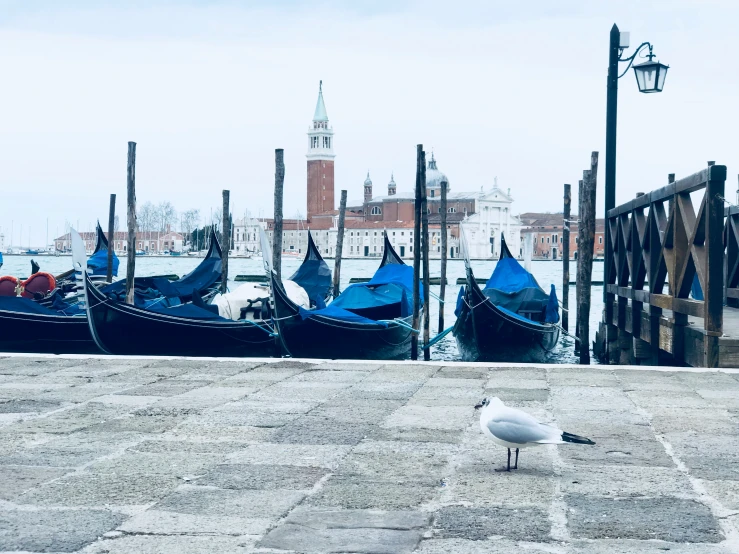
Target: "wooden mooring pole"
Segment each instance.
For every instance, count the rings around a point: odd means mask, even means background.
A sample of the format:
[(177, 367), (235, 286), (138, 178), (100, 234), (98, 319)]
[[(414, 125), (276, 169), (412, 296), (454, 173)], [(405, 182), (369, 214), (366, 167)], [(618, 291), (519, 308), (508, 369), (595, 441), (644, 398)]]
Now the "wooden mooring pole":
[(275, 149), (275, 179), (274, 202), (274, 219), (273, 242), (273, 268), (276, 273), (277, 280), (281, 282), (281, 258), (283, 247), (283, 199), (285, 168), (284, 163), (284, 149)]
[(437, 334), (444, 330), (444, 318), (446, 277), (447, 267), (447, 218), (446, 214), (447, 210), (447, 189), (448, 183), (445, 181), (441, 181), (441, 199), (440, 203), (441, 211), (441, 227), (440, 231), (441, 251), (441, 259), (439, 305), (439, 314)]
[[(417, 147), (417, 160), (415, 190), (414, 221), (413, 252), (413, 321), (412, 326), (414, 330), (419, 330), (420, 292), (419, 281), (420, 277), (421, 237), (421, 194), (420, 187), (423, 149), (423, 145), (419, 144)], [(418, 333), (413, 331), (411, 341), (411, 360), (418, 360)]]
[(230, 248), (231, 237), (230, 204), (230, 190), (222, 190), (222, 199), (223, 203), (222, 210), (222, 265), (221, 288), (221, 294), (225, 294), (228, 289), (228, 259)]
[(108, 230), (107, 272), (106, 279), (108, 283), (112, 282), (113, 276), (113, 257), (115, 245), (114, 239), (115, 215), (116, 194), (110, 194)]
[(571, 202), (571, 184), (564, 184), (563, 224), (563, 233), (562, 237), (563, 243), (562, 251), (563, 271), (562, 306), (562, 326), (565, 331), (568, 331), (569, 307), (569, 282), (570, 278), (569, 269), (570, 254), (569, 250), (570, 232)]
[(347, 199), (347, 190), (342, 190), (340, 202), (338, 227), (337, 238), (337, 242), (335, 254), (335, 266), (333, 278), (333, 298), (337, 298), (340, 293), (340, 276), (343, 247), (345, 220), (345, 215)]
[(580, 347), (580, 320), (579, 316), (580, 306), (581, 284), (580, 272), (581, 265), (582, 247), (580, 235), (580, 229), (582, 225), (583, 202), (584, 196), (583, 180), (578, 180), (578, 234), (576, 239), (577, 243), (576, 286), (576, 294), (574, 310), (575, 310), (575, 339), (574, 351), (575, 355), (579, 357)]
[(596, 196), (598, 161), (598, 152), (591, 152), (591, 169), (583, 173), (583, 199), (581, 203), (583, 210), (579, 217), (579, 223), (578, 230), (580, 243), (578, 261), (578, 274), (580, 282), (580, 296), (578, 310), (578, 326), (580, 333), (580, 364), (590, 364), (590, 348), (589, 325), (594, 247), (596, 210)]
[[(423, 268), (423, 343), (425, 347), (430, 341), (430, 281), (429, 252), (430, 248), (429, 241), (430, 238), (428, 224), (428, 208), (426, 186), (426, 167), (425, 152), (422, 152), (421, 161), (421, 177), (420, 182), (421, 198), (422, 246)], [(430, 361), (430, 348), (424, 347), (424, 361)]]
[(128, 142), (128, 149), (127, 172), (127, 224), (128, 228), (127, 249), (126, 297), (127, 304), (134, 305), (134, 284), (135, 264), (136, 242), (136, 211), (135, 178), (136, 142)]

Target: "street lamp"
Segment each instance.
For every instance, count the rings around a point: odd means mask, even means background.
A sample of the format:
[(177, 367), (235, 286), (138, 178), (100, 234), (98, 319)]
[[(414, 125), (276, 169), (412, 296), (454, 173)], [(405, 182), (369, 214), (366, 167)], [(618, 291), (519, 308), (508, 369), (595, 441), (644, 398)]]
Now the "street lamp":
[[(605, 238), (606, 244), (604, 266), (604, 287), (603, 294), (605, 323), (609, 329), (612, 324), (614, 295), (608, 293), (608, 285), (612, 283), (612, 275), (614, 275), (611, 234), (608, 219), (608, 212), (615, 207), (617, 114), (618, 79), (624, 76), (633, 65), (639, 91), (643, 93), (662, 92), (664, 85), (668, 66), (654, 61), (653, 48), (649, 42), (643, 42), (629, 57), (622, 57), (625, 49), (629, 47), (629, 33), (621, 33), (615, 23), (610, 31), (609, 63), (607, 87), (606, 155), (605, 166)], [(634, 66), (635, 57), (645, 48), (649, 48), (648, 61)], [(628, 64), (623, 73), (619, 74), (619, 62)]]
[(664, 87), (664, 83), (669, 66), (661, 63), (653, 61), (654, 55), (652, 52), (652, 46), (645, 43), (643, 44), (649, 46), (649, 52), (648, 56), (649, 60), (641, 64), (635, 65), (633, 67), (640, 92), (645, 93), (650, 93), (661, 92)]

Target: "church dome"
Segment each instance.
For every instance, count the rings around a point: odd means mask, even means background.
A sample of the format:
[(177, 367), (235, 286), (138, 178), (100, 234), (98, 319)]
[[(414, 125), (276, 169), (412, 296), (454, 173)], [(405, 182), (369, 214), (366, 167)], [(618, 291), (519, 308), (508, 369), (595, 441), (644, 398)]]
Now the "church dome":
[(448, 179), (445, 174), (438, 170), (435, 158), (433, 152), (432, 152), (430, 161), (428, 161), (426, 173), (426, 188), (436, 188), (440, 189), (442, 180), (447, 182), (447, 190), (450, 190), (450, 184)]
[(372, 182), (370, 178), (369, 172), (368, 170), (366, 181), (365, 179), (364, 185), (367, 186), (371, 186), (372, 184)]
[(396, 187), (396, 184), (394, 180), (394, 176), (395, 175), (391, 174), (391, 178), (387, 186), (392, 188)]

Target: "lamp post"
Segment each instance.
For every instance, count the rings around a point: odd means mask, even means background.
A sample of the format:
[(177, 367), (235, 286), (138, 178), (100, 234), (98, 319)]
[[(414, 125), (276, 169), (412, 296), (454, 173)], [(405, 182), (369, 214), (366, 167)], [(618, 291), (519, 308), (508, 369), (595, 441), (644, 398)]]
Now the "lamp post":
[[(608, 329), (612, 324), (614, 294), (608, 294), (608, 285), (612, 283), (612, 244), (608, 219), (608, 212), (615, 207), (617, 114), (618, 81), (633, 65), (639, 91), (643, 93), (654, 93), (662, 91), (669, 66), (653, 61), (653, 46), (648, 42), (643, 42), (629, 57), (622, 57), (625, 49), (629, 47), (629, 33), (621, 33), (615, 23), (610, 31), (609, 62), (607, 88), (606, 153), (605, 168), (605, 235), (604, 286), (603, 295), (605, 315), (605, 322)], [(634, 66), (635, 58), (646, 48), (649, 50), (648, 61)], [(627, 63), (626, 69), (619, 75), (619, 62)]]

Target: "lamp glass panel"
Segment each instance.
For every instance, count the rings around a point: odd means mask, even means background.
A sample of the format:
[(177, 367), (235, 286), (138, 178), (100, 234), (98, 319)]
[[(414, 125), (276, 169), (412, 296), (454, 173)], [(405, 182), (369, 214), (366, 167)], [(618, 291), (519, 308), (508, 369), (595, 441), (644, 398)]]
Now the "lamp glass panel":
[(657, 90), (662, 91), (664, 87), (668, 66), (660, 65), (657, 80)]

